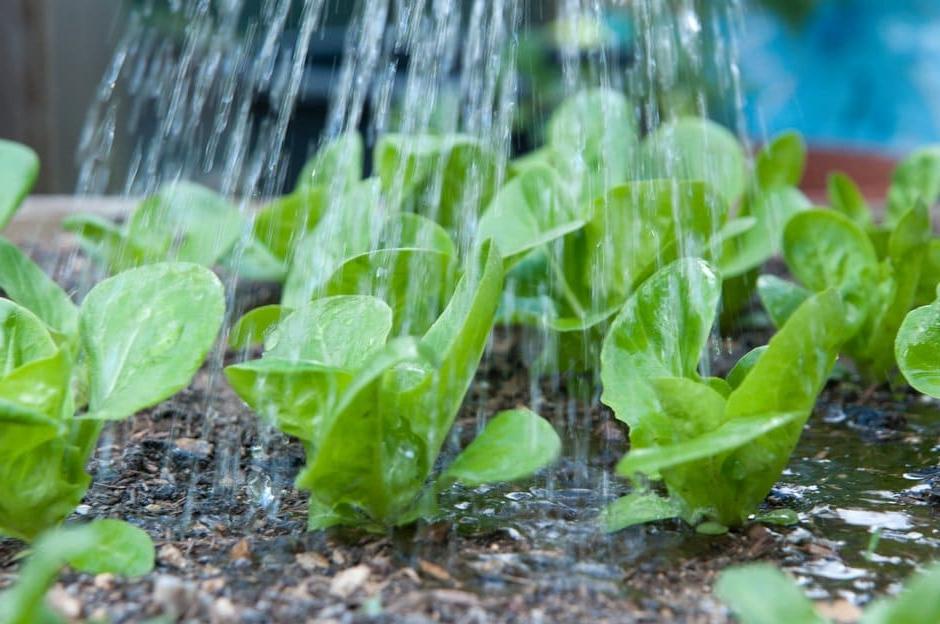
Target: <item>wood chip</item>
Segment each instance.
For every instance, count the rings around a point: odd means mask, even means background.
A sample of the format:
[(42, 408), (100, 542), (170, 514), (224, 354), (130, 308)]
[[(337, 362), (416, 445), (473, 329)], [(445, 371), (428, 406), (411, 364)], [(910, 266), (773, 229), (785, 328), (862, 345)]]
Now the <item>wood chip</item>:
[(361, 564), (350, 568), (346, 569), (338, 573), (332, 580), (330, 584), (330, 593), (344, 599), (349, 597), (364, 585), (368, 580), (371, 574), (370, 568), (366, 564)]
[(453, 580), (449, 573), (442, 567), (434, 563), (421, 559), (418, 561), (418, 569), (424, 574), (443, 582), (450, 582)]
[(158, 560), (162, 564), (181, 569), (186, 567), (187, 563), (186, 559), (180, 550), (172, 544), (166, 544), (158, 550)]
[(303, 569), (307, 570), (324, 569), (329, 568), (330, 564), (326, 558), (318, 553), (314, 552), (303, 552), (295, 555), (295, 560)]
[(243, 538), (236, 543), (230, 550), (229, 554), (231, 560), (250, 560), (252, 555), (250, 545), (247, 539)]
[(826, 618), (833, 620), (839, 624), (847, 624), (858, 621), (862, 615), (862, 611), (859, 607), (848, 601), (843, 599), (839, 599), (831, 602), (820, 602), (816, 604), (817, 610)]

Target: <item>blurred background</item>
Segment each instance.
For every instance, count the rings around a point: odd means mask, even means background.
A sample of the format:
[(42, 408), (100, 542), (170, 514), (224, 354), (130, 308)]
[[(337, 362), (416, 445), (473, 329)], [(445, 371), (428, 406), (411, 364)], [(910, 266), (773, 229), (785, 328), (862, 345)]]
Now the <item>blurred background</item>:
[[(684, 92), (680, 73), (679, 87), (661, 96), (669, 99), (669, 110), (683, 110), (684, 99), (705, 93), (708, 114), (759, 144), (764, 138), (788, 127), (800, 130), (813, 148), (806, 184), (821, 184), (822, 172), (835, 167), (846, 169), (865, 184), (877, 186), (887, 173), (892, 158), (925, 143), (940, 141), (940, 2), (935, 0), (731, 0), (738, 18), (730, 40), (718, 44), (736, 46), (741, 88), (739, 95), (730, 95), (718, 75), (711, 84), (693, 84)], [(188, 24), (159, 9), (186, 0), (0, 0), (0, 136), (30, 144), (39, 152), (44, 166), (37, 191), (69, 194), (77, 189), (77, 150), (88, 111), (99, 90), (108, 86), (106, 73), (130, 13), (142, 14), (166, 41), (182, 41)], [(558, 49), (567, 44), (603, 50), (618, 63), (629, 65), (637, 39), (629, 8), (610, 8), (600, 24), (575, 24), (563, 29), (554, 20), (554, 1), (526, 3), (525, 31), (518, 38), (519, 100), (513, 145), (521, 151), (538, 141), (544, 119), (564, 92)], [(329, 99), (342, 57), (346, 27), (356, 3), (350, 0), (327, 0), (323, 25), (314, 36), (304, 72), (304, 80), (286, 143), (291, 162), (299, 166), (326, 124)], [(114, 154), (130, 151), (120, 127), (115, 130)], [(261, 93), (253, 104), (261, 114), (273, 104)], [(707, 19), (710, 0), (698, 0), (695, 7)], [(289, 35), (279, 45), (292, 46)]]

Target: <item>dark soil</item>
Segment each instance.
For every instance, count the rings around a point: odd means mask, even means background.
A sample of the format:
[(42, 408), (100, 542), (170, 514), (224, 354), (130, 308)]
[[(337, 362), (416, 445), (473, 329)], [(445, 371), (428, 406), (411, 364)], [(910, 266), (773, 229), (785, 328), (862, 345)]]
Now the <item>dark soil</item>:
[[(729, 565), (758, 560), (771, 560), (800, 575), (827, 612), (848, 622), (859, 614), (856, 606), (937, 553), (936, 517), (940, 498), (940, 476), (932, 450), (938, 442), (935, 409), (884, 389), (870, 394), (848, 382), (833, 383), (826, 391), (790, 470), (768, 499), (767, 507), (791, 507), (801, 513), (801, 524), (791, 528), (756, 525), (721, 536), (702, 536), (678, 522), (664, 522), (605, 535), (595, 521), (601, 507), (627, 490), (612, 474), (614, 464), (627, 451), (626, 431), (599, 402), (594, 382), (574, 376), (532, 381), (525, 365), (530, 350), (517, 333), (498, 330), (459, 418), (448, 453), (453, 453), (497, 410), (526, 404), (553, 421), (566, 440), (565, 456), (560, 465), (524, 484), (448, 492), (443, 502), (446, 518), (378, 536), (347, 530), (306, 533), (306, 497), (291, 484), (304, 459), (302, 447), (260, 424), (226, 385), (216, 366), (204, 369), (187, 391), (107, 432), (90, 467), (95, 482), (72, 521), (103, 517), (123, 518), (147, 530), (157, 543), (158, 559), (155, 572), (138, 580), (65, 573), (50, 597), (51, 604), (73, 620), (235, 622), (726, 622), (729, 616), (710, 594), (716, 574)], [(861, 577), (837, 573), (856, 569), (872, 525), (854, 529), (835, 497), (840, 487), (853, 497), (870, 495), (836, 479), (841, 471), (864, 470), (864, 449), (871, 449), (874, 466), (883, 455), (898, 506), (911, 509), (911, 524), (934, 543), (895, 549), (890, 535), (882, 536), (895, 563), (870, 564)], [(713, 371), (724, 372), (746, 350), (766, 341), (767, 330), (752, 327), (735, 341), (715, 341)], [(0, 540), (0, 587), (14, 581), (22, 544)]]

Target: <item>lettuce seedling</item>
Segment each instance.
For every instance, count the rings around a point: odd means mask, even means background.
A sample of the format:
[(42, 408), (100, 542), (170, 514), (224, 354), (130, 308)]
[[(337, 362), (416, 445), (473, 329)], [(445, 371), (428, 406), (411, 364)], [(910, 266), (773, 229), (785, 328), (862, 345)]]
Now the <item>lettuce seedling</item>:
[(915, 302), (930, 241), (930, 221), (926, 205), (919, 201), (888, 231), (884, 240), (875, 235), (883, 230), (866, 230), (853, 218), (835, 210), (809, 210), (796, 215), (789, 221), (784, 233), (783, 254), (789, 270), (801, 285), (797, 285), (772, 276), (762, 276), (758, 282), (759, 295), (772, 320), (779, 326), (800, 301), (811, 293), (833, 288), (838, 289), (846, 303), (846, 325), (849, 330), (843, 352), (852, 358), (864, 378), (874, 382), (885, 380), (895, 367), (894, 344), (898, 329)]
[(155, 557), (154, 546), (147, 533), (129, 524), (116, 520), (104, 519), (85, 524), (53, 529), (43, 534), (34, 542), (31, 555), (22, 568), (15, 584), (0, 594), (0, 622), (7, 624), (57, 624), (66, 622), (45, 604), (45, 595), (54, 583), (61, 569), (67, 566), (88, 574), (111, 574), (133, 577), (142, 576), (153, 570)]
[[(730, 609), (742, 624), (777, 624), (783, 622), (795, 624), (832, 624), (832, 620), (821, 615), (792, 578), (788, 575), (770, 564), (750, 564), (730, 568), (722, 572), (715, 587), (715, 592)], [(860, 620), (860, 624), (933, 624), (940, 621), (940, 565), (935, 564), (910, 577), (904, 584), (902, 591), (895, 597), (877, 600), (866, 607)]]
[(218, 279), (208, 269), (188, 263), (161, 263), (126, 271), (93, 287), (79, 308), (16, 248), (0, 238), (0, 286), (11, 299), (0, 298), (0, 482), (0, 534), (30, 540), (68, 515), (80, 501), (91, 479), (83, 470), (105, 422), (123, 419), (174, 394), (189, 383), (214, 342), (224, 315), (224, 295)]
[(38, 176), (39, 168), (39, 159), (35, 152), (27, 146), (4, 140), (0, 140), (0, 230), (10, 221), (33, 186)]
[(263, 357), (224, 369), (231, 386), (262, 418), (305, 443), (308, 463), (297, 479), (297, 486), (310, 492), (309, 528), (316, 529), (341, 524), (378, 529), (408, 523), (431, 512), (438, 490), (455, 481), (471, 484), (516, 479), (543, 467), (557, 456), (561, 443), (550, 425), (528, 410), (515, 410), (498, 415), (457, 459), (435, 478), (438, 457), (478, 365), (491, 328), (503, 281), (502, 259), (493, 246), (486, 243), (463, 274), (446, 309), (422, 338), (387, 339), (393, 328), (393, 310), (374, 296), (337, 296), (316, 300), (288, 314), (267, 338)]
[(809, 298), (765, 347), (744, 357), (726, 379), (704, 378), (698, 374), (699, 363), (714, 321), (721, 292), (720, 277), (707, 263), (698, 259), (681, 259), (662, 269), (640, 285), (621, 310), (604, 341), (601, 356), (602, 399), (630, 429), (631, 450), (618, 466), (618, 473), (636, 479), (640, 475), (663, 480), (671, 498), (664, 499), (644, 489), (612, 505), (605, 516), (612, 531), (639, 522), (678, 516), (694, 525), (738, 527), (749, 519), (784, 469), (837, 354), (843, 321), (841, 301), (834, 290)]

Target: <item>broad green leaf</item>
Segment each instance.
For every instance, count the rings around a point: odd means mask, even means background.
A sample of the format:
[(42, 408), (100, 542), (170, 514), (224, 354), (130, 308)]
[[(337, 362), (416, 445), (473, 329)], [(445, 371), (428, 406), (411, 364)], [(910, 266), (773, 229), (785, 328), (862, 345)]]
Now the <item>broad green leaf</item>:
[(306, 187), (317, 186), (332, 190), (337, 187), (341, 190), (347, 190), (359, 182), (362, 177), (364, 150), (362, 138), (358, 132), (352, 131), (339, 136), (322, 146), (318, 151), (304, 166), (298, 178), (295, 191)]
[(640, 446), (652, 444), (659, 433), (648, 421), (661, 411), (655, 393), (647, 380), (658, 377), (694, 377), (704, 347), (712, 327), (721, 291), (719, 278), (707, 264), (698, 259), (683, 259), (670, 264), (645, 281), (627, 301), (613, 323), (603, 345), (601, 356), (602, 401), (613, 409), (617, 418), (631, 426), (631, 440)]
[(630, 476), (638, 473), (653, 474), (702, 459), (717, 456), (728, 451), (737, 449), (771, 432), (804, 419), (805, 414), (794, 413), (770, 414), (737, 418), (727, 421), (719, 427), (699, 436), (679, 443), (632, 449), (618, 465), (617, 470), (621, 475)]
[(561, 449), (561, 440), (550, 423), (529, 409), (515, 409), (501, 412), (492, 418), (480, 434), (459, 454), (442, 475), (445, 480), (453, 479), (469, 486), (474, 486), (490, 483), (514, 481), (531, 475), (554, 462), (559, 456)]
[[(570, 269), (566, 273), (570, 282), (588, 285), (604, 307), (621, 302), (637, 284), (657, 269), (680, 257), (695, 256), (708, 258), (718, 251), (712, 238), (724, 224), (728, 209), (727, 203), (701, 182), (680, 182), (668, 180), (632, 182), (612, 189), (595, 204), (593, 216), (584, 228), (584, 251), (573, 248), (574, 241), (567, 241), (564, 262), (579, 261), (583, 273), (572, 275)], [(585, 263), (582, 254), (589, 255)]]
[(919, 200), (932, 207), (940, 195), (940, 146), (930, 146), (918, 150), (906, 157), (898, 166), (893, 173), (887, 199), (885, 222), (889, 226), (896, 224), (904, 215)]
[(351, 380), (351, 372), (324, 363), (292, 360), (274, 357), (263, 358), (225, 367), (225, 374), (230, 386), (262, 419), (289, 435), (308, 441), (315, 439), (328, 411)]
[(288, 270), (286, 263), (280, 259), (265, 245), (252, 236), (248, 238), (243, 247), (237, 244), (219, 260), (220, 264), (243, 280), (267, 282), (282, 282), (286, 279)]
[(632, 105), (622, 93), (608, 89), (582, 91), (566, 99), (553, 114), (548, 125), (549, 158), (571, 190), (569, 194), (583, 202), (589, 202), (600, 196), (608, 189), (628, 181), (638, 145), (636, 114)]
[(695, 117), (686, 117), (665, 123), (647, 137), (642, 146), (647, 177), (687, 180), (702, 180), (723, 197), (728, 205), (734, 205), (744, 192), (747, 181), (744, 152), (737, 138), (723, 127), (709, 120)]
[[(12, 441), (12, 431), (7, 428), (19, 410), (26, 410), (32, 414), (40, 414), (44, 420), (38, 424), (44, 426), (50, 423), (61, 429), (65, 421), (73, 415), (65, 412), (70, 397), (71, 363), (67, 352), (61, 348), (50, 354), (34, 357), (11, 372), (0, 378), (0, 398), (7, 406), (5, 419), (8, 424), (0, 434), (0, 448), (10, 447), (14, 449), (7, 451), (8, 456), (27, 449), (25, 442), (21, 445), (13, 444), (8, 445), (6, 441)], [(26, 422), (30, 427), (38, 422), (30, 416)], [(9, 346), (4, 339), (0, 336), (0, 349)]]
[(0, 287), (8, 297), (28, 309), (52, 329), (67, 336), (73, 336), (77, 332), (78, 310), (65, 291), (52, 280), (34, 263), (13, 244), (0, 236)]
[(461, 230), (467, 226), (466, 219), (474, 219), (489, 202), (495, 190), (497, 171), (497, 156), (480, 141), (467, 135), (422, 135), (412, 136), (389, 134), (380, 139), (375, 150), (374, 163), (383, 188), (394, 206), (412, 203), (417, 211), (435, 221), (448, 230)]
[(787, 131), (775, 137), (758, 152), (756, 160), (756, 176), (759, 187), (766, 190), (782, 187), (797, 187), (802, 179), (806, 161), (806, 146), (801, 135), (794, 131)]
[(368, 296), (338, 296), (319, 299), (290, 313), (277, 326), (265, 341), (265, 356), (290, 360), (314, 362), (349, 371), (355, 371), (362, 367), (371, 355), (384, 345), (392, 328), (392, 309), (381, 300)]
[(584, 222), (577, 213), (574, 203), (562, 187), (558, 175), (549, 167), (534, 164), (502, 187), (480, 219), (477, 234), (478, 240), (493, 239), (505, 259), (516, 259), (535, 248), (546, 244), (582, 227)]
[(916, 573), (905, 582), (902, 592), (897, 597), (878, 600), (867, 608), (861, 620), (861, 624), (930, 624), (940, 621), (940, 564), (934, 563), (922, 571)]
[(40, 163), (38, 157), (34, 151), (28, 147), (11, 141), (0, 140), (0, 230), (8, 223), (32, 188), (38, 176)]
[(79, 244), (88, 255), (105, 265), (109, 271), (113, 273), (160, 260), (156, 253), (139, 247), (129, 239), (124, 231), (106, 219), (94, 214), (77, 214), (66, 217), (62, 223), (63, 229), (75, 235), (78, 239)]
[(444, 307), (454, 285), (456, 266), (454, 256), (430, 249), (387, 249), (372, 252), (351, 258), (342, 264), (324, 285), (323, 292), (325, 296), (361, 294), (375, 296), (385, 301), (394, 312), (394, 335), (403, 335), (419, 333), (427, 330)]
[(681, 514), (681, 507), (672, 499), (666, 498), (647, 490), (636, 490), (628, 495), (620, 498), (609, 504), (604, 510), (601, 518), (607, 532), (614, 532), (634, 525), (675, 518)]
[[(664, 447), (684, 442), (710, 432), (719, 427), (724, 419), (726, 396), (730, 392), (730, 388), (720, 386), (724, 381), (717, 378), (702, 381), (687, 377), (656, 377), (648, 380), (654, 391), (661, 411), (655, 417), (659, 425), (656, 431), (656, 444)], [(638, 447), (631, 442), (631, 448)]]
[(790, 577), (771, 565), (762, 563), (731, 567), (722, 572), (715, 587), (715, 593), (732, 610), (739, 621), (744, 624), (825, 624), (826, 620), (816, 612), (813, 604)]
[(917, 308), (908, 313), (898, 331), (895, 344), (895, 355), (899, 369), (909, 384), (915, 389), (930, 396), (940, 398), (940, 300), (929, 305)]
[(766, 345), (755, 348), (748, 352), (739, 359), (728, 374), (726, 379), (732, 390), (740, 386), (743, 381), (752, 370), (768, 347)]
[(847, 323), (850, 328), (858, 329), (872, 305), (872, 297), (880, 271), (877, 256), (868, 237), (860, 227), (843, 215), (829, 210), (812, 210), (797, 214), (790, 219), (784, 231), (783, 252), (790, 271), (804, 286), (813, 291), (820, 292), (828, 288), (838, 288), (847, 306)]
[(195, 263), (204, 266), (212, 266), (230, 249), (245, 230), (245, 221), (238, 209), (212, 190), (189, 182), (179, 182), (163, 188), (156, 194), (144, 200), (131, 216), (127, 229), (127, 236), (135, 245), (145, 250), (149, 255), (162, 260), (175, 260)]
[(44, 605), (45, 594), (52, 587), (61, 569), (68, 565), (93, 573), (110, 573), (137, 576), (147, 573), (153, 568), (154, 548), (149, 536), (141, 530), (116, 520), (99, 520), (88, 524), (57, 529), (43, 535), (36, 543), (14, 586), (0, 594), (0, 621), (9, 624), (33, 624), (59, 621)]
[(784, 229), (789, 221), (794, 215), (811, 208), (810, 202), (799, 190), (789, 187), (780, 187), (757, 194), (747, 202), (748, 216), (756, 220), (755, 225), (739, 235), (728, 239), (722, 250), (720, 268), (722, 276), (726, 279), (740, 275), (759, 267), (780, 251)]
[(224, 297), (222, 285), (212, 272), (198, 265), (186, 263), (161, 263), (130, 270), (101, 282), (88, 295), (82, 305), (80, 315), (80, 335), (90, 370), (89, 416), (103, 420), (122, 419), (171, 396), (188, 384), (213, 345), (224, 316)]
[(105, 519), (95, 521), (82, 528), (94, 533), (92, 546), (68, 557), (68, 562), (70, 566), (84, 573), (93, 574), (109, 573), (124, 576), (142, 576), (153, 570), (155, 557), (154, 546), (148, 534), (135, 526), (119, 520)]
[(389, 221), (404, 218), (404, 214), (385, 217), (380, 200), (379, 181), (371, 178), (356, 185), (340, 198), (323, 216), (313, 230), (297, 242), (292, 260), (284, 286), (281, 303), (290, 308), (300, 307), (318, 295), (322, 295), (322, 286), (344, 261), (377, 248), (382, 242), (382, 232)]
[(328, 206), (330, 189), (323, 186), (303, 186), (292, 194), (276, 199), (269, 203), (257, 214), (253, 227), (253, 232), (256, 239), (266, 246), (278, 260), (289, 262), (293, 254), (294, 247), (301, 238), (316, 227)]
[(230, 349), (243, 349), (263, 345), (266, 338), (281, 320), (285, 316), (290, 313), (290, 310), (279, 305), (268, 305), (252, 309), (241, 317), (232, 328), (228, 340)]
[(811, 296), (812, 292), (798, 285), (773, 275), (763, 275), (758, 278), (757, 285), (757, 290), (762, 304), (775, 327), (781, 327), (795, 310), (807, 299)]
[(840, 172), (836, 172), (829, 175), (827, 181), (828, 194), (831, 207), (846, 216), (862, 228), (868, 228), (871, 224), (871, 211), (863, 195), (853, 180), (845, 174)]

